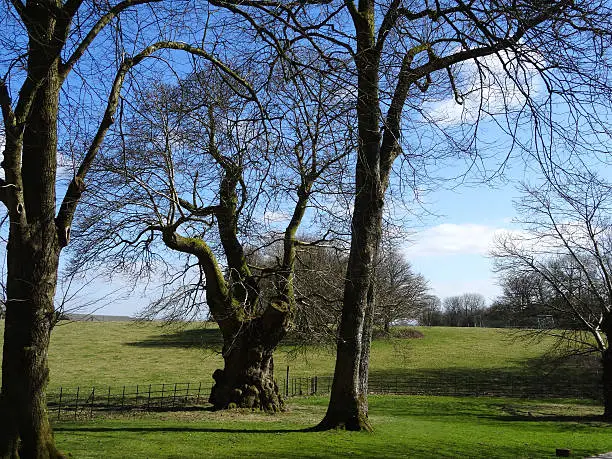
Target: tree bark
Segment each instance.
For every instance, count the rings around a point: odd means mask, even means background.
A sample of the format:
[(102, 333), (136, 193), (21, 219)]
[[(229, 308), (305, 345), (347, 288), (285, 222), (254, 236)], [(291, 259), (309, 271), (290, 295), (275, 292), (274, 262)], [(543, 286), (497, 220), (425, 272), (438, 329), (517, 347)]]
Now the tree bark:
[(360, 401), (362, 401), (361, 412), (367, 417), (369, 413), (367, 399), (369, 383), (369, 368), (371, 344), (374, 323), (375, 293), (374, 282), (371, 282), (368, 292), (368, 302), (364, 320), (364, 327), (362, 340), (362, 344), (359, 373), (359, 383)]
[(45, 458), (62, 457), (55, 447), (47, 412), (45, 391), (49, 375), (47, 354), (54, 313), (54, 302), (60, 248), (55, 220), (55, 185), (57, 161), (57, 121), (61, 81), (58, 69), (59, 59), (55, 49), (55, 20), (43, 9), (31, 11), (33, 20), (39, 21), (41, 35), (31, 38), (28, 59), (29, 78), (39, 84), (22, 134), (13, 127), (7, 133), (7, 147), (3, 164), (7, 184), (11, 184), (11, 194), (4, 201), (8, 208), (10, 227), (7, 248), (7, 295), (0, 404), (0, 457)]
[(603, 393), (604, 411), (603, 418), (609, 421), (612, 421), (612, 348), (608, 347), (602, 354), (603, 384)]
[(45, 458), (63, 457), (55, 447), (48, 418), (45, 393), (49, 372), (47, 360), (47, 353), (54, 311), (53, 303), (58, 262), (58, 252), (52, 244), (41, 247), (19, 247), (15, 244), (8, 251), (7, 299), (2, 370), (2, 391), (0, 397), (0, 457)]
[(351, 253), (349, 257), (347, 281), (345, 288), (343, 311), (338, 335), (336, 363), (329, 406), (326, 414), (317, 429), (344, 428), (348, 430), (372, 430), (368, 417), (367, 393), (363, 391), (365, 386), (367, 391), (367, 374), (369, 366), (369, 348), (372, 328), (365, 325), (371, 318), (367, 317), (369, 289), (375, 254), (379, 242), (380, 226), (382, 219), (382, 199), (375, 200), (379, 205), (372, 206), (372, 201), (357, 195), (353, 221), (364, 222), (353, 227), (353, 239)]
[[(369, 363), (365, 360), (362, 367), (362, 357), (369, 357), (369, 340), (371, 336), (365, 329), (369, 294), (379, 241), (383, 207), (382, 188), (379, 177), (371, 173), (372, 169), (364, 161), (364, 154), (359, 155), (357, 167), (357, 192), (352, 223), (352, 241), (348, 264), (341, 321), (338, 334), (336, 363), (330, 401), (326, 415), (319, 425), (318, 429), (343, 428), (350, 430), (372, 430), (367, 415), (367, 394), (361, 391), (360, 370), (367, 373)], [(370, 149), (378, 149), (378, 141), (369, 145)]]
[(362, 357), (369, 358), (369, 333), (364, 331), (369, 295), (380, 237), (386, 178), (381, 176), (381, 133), (379, 125), (379, 67), (380, 55), (375, 46), (374, 25), (374, 1), (364, 0), (359, 2), (359, 9), (351, 12), (357, 35), (357, 53), (355, 59), (358, 77), (357, 115), (359, 140), (355, 177), (356, 191), (354, 208), (351, 224), (351, 245), (343, 301), (343, 308), (338, 334), (336, 363), (328, 411), (316, 429), (344, 428), (348, 430), (372, 430), (367, 413), (367, 394), (362, 392), (361, 371), (368, 371), (368, 361), (361, 362)]
[(264, 327), (260, 318), (243, 324), (241, 329), (228, 340), (224, 340), (223, 353), (225, 365), (223, 369), (217, 369), (212, 376), (215, 381), (209, 400), (215, 409), (223, 409), (240, 407), (245, 408), (259, 409), (269, 412), (281, 411), (284, 407), (278, 387), (274, 379), (273, 353), (282, 336), (276, 332), (274, 337), (263, 333)]

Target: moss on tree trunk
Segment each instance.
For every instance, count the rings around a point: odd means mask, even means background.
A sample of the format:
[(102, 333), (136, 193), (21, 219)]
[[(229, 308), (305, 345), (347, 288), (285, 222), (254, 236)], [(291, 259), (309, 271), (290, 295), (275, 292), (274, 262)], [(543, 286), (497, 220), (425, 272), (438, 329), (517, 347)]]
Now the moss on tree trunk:
[(237, 328), (235, 322), (230, 333), (228, 323), (220, 321), (220, 326), (224, 336), (223, 356), (225, 365), (223, 369), (217, 369), (213, 375), (215, 382), (209, 400), (216, 410), (239, 407), (257, 409), (269, 412), (281, 411), (284, 407), (278, 386), (274, 380), (273, 352), (285, 335), (288, 311), (272, 303), (260, 317), (241, 322)]
[(260, 344), (254, 343), (249, 343), (247, 339), (240, 339), (240, 344), (233, 344), (231, 350), (224, 356), (225, 364), (224, 369), (217, 369), (213, 375), (215, 382), (209, 400), (215, 409), (240, 408), (260, 409), (269, 412), (274, 412), (282, 410), (284, 405), (274, 378), (272, 349), (268, 349)]

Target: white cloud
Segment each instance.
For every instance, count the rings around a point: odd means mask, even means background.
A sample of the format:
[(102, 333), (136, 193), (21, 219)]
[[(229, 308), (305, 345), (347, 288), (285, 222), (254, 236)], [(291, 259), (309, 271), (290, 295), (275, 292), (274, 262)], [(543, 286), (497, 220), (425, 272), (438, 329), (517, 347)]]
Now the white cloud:
[(287, 212), (279, 211), (266, 211), (264, 214), (264, 220), (266, 224), (282, 223), (290, 220), (291, 216)]
[(487, 255), (490, 251), (492, 247), (492, 243), (495, 236), (505, 231), (507, 229), (478, 224), (468, 223), (463, 224), (443, 223), (420, 232), (414, 236), (414, 242), (406, 246), (404, 250), (406, 255), (409, 259), (416, 257), (467, 254)]
[(442, 299), (452, 296), (459, 295), (466, 293), (478, 293), (483, 295), (489, 304), (495, 300), (501, 293), (501, 289), (497, 284), (497, 280), (490, 270), (474, 273), (470, 279), (461, 278), (452, 280), (434, 280), (430, 281), (431, 293)]
[(544, 85), (538, 71), (538, 67), (543, 67), (544, 61), (543, 57), (537, 53), (527, 51), (519, 60), (514, 52), (503, 52), (498, 55), (487, 56), (478, 60), (481, 66), (481, 72), (474, 61), (468, 61), (455, 66), (455, 81), (457, 89), (464, 98), (461, 105), (452, 97), (432, 103), (426, 105), (426, 116), (439, 123), (450, 125), (465, 122), (472, 122), (485, 113), (489, 115), (495, 115), (518, 109), (524, 105), (527, 97), (532, 98), (536, 97), (544, 90)]

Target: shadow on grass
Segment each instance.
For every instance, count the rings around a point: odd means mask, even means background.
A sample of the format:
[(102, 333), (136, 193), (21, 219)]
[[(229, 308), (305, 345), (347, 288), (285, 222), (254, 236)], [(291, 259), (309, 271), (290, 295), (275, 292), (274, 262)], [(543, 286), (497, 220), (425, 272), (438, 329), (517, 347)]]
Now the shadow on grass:
[(54, 432), (135, 432), (139, 433), (158, 432), (181, 432), (204, 433), (231, 433), (260, 434), (272, 434), (287, 433), (312, 432), (311, 428), (295, 429), (246, 429), (242, 428), (238, 429), (224, 428), (200, 427), (191, 427), (187, 426), (175, 427), (135, 427), (131, 426), (109, 427), (78, 425), (62, 426), (60, 425), (53, 428)]
[(475, 368), (405, 369), (375, 370), (370, 372), (369, 387), (371, 393), (390, 394), (453, 396), (459, 397), (474, 396), (506, 397), (532, 399), (562, 398), (575, 399), (584, 399), (586, 404), (601, 400), (602, 394), (601, 378), (596, 367), (577, 365), (573, 362), (557, 363), (553, 366), (548, 365), (540, 359), (532, 359), (521, 362), (518, 366), (479, 369)]
[[(131, 346), (150, 348), (152, 347), (167, 348), (209, 348), (220, 349), (223, 344), (223, 338), (219, 329), (212, 325), (210, 328), (184, 329), (150, 336), (143, 340), (125, 343)], [(329, 346), (329, 343), (313, 343), (305, 342), (303, 337), (290, 333), (279, 343), (283, 346), (294, 346), (302, 348), (321, 347)]]
[(154, 335), (139, 341), (125, 343), (131, 346), (150, 348), (152, 347), (167, 348), (208, 348), (212, 347), (220, 349), (223, 344), (223, 339), (219, 328), (209, 328), (187, 329), (175, 331), (171, 333), (162, 333), (158, 335)]
[(499, 421), (510, 422), (539, 422), (568, 423), (573, 423), (588, 424), (592, 426), (600, 426), (606, 428), (612, 427), (612, 421), (608, 421), (601, 415), (557, 415), (535, 414), (527, 414), (523, 415), (480, 416), (482, 418), (486, 418)]

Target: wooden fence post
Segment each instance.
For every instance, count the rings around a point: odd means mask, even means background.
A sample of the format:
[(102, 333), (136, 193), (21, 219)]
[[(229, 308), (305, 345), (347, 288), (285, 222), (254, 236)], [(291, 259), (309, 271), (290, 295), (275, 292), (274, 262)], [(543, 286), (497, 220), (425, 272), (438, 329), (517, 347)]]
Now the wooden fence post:
[(60, 420), (61, 410), (62, 403), (63, 389), (64, 388), (60, 387), (59, 401), (58, 406), (58, 420)]
[(150, 410), (151, 391), (151, 384), (149, 384), (148, 394), (147, 405), (147, 412), (151, 411)]
[(79, 394), (80, 390), (80, 386), (78, 386), (75, 400), (75, 420), (77, 419), (78, 405)]

